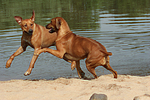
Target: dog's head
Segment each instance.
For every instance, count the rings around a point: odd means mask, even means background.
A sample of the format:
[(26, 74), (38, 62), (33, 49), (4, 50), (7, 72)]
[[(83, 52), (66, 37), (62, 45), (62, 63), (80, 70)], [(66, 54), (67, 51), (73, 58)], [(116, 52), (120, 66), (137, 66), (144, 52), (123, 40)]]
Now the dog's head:
[(59, 17), (55, 17), (57, 18), (54, 18), (50, 21), (52, 22), (47, 25), (46, 26), (47, 29), (51, 29), (49, 31), (49, 33), (57, 32), (60, 28), (61, 24), (61, 18)]
[(34, 24), (35, 17), (35, 13), (33, 9), (32, 17), (29, 19), (27, 19), (23, 20), (22, 17), (18, 16), (16, 16), (14, 17), (17, 22), (21, 27), (23, 32), (27, 33), (28, 35), (32, 35), (34, 28), (35, 22)]

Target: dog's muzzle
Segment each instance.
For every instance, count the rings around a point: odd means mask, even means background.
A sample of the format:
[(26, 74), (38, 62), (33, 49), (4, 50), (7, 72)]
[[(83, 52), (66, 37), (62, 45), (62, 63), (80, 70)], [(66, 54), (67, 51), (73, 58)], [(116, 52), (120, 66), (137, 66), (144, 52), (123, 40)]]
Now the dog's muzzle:
[(54, 28), (50, 27), (52, 28), (49, 28), (49, 33), (51, 33), (55, 32)]
[(47, 30), (48, 29), (49, 29), (49, 33), (51, 33), (55, 32), (55, 29), (54, 28), (49, 26), (49, 24), (45, 26)]
[(25, 34), (32, 35), (33, 31), (32, 29), (29, 29), (28, 33), (26, 30), (25, 32), (27, 33)]
[(30, 34), (28, 35), (32, 35), (33, 31), (32, 29), (29, 29), (28, 33)]

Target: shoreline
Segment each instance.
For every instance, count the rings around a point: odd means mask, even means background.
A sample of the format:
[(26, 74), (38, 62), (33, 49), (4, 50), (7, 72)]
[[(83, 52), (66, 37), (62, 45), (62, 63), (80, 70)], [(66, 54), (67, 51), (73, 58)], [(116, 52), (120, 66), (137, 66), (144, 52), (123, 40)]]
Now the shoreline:
[(14, 80), (4, 81), (0, 81), (0, 99), (7, 100), (13, 100), (11, 99), (19, 100), (23, 100), (21, 99), (28, 100), (59, 100), (63, 98), (65, 100), (89, 100), (93, 93), (101, 94), (106, 94), (108, 99), (109, 100), (133, 100), (134, 97), (138, 96), (142, 96), (146, 94), (149, 95), (144, 97), (150, 99), (149, 94), (150, 96), (150, 75), (148, 76), (140, 76), (122, 75), (118, 75), (118, 79), (114, 79), (112, 74), (108, 74), (110, 75), (103, 75), (98, 78), (99, 79), (86, 80), (74, 78), (70, 78), (68, 79), (64, 78), (60, 78), (53, 80)]

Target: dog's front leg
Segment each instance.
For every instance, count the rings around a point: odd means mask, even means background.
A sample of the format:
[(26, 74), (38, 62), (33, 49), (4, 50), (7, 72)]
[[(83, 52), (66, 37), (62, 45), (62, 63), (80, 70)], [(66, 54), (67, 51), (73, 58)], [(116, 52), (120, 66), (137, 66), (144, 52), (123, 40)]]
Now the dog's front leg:
[(64, 49), (60, 50), (55, 50), (48, 48), (43, 48), (45, 49), (38, 50), (36, 54), (35, 52), (34, 55), (38, 55), (42, 53), (42, 52), (46, 52), (50, 53), (55, 56), (62, 59), (65, 53), (65, 50)]
[(14, 58), (15, 57), (19, 55), (25, 51), (27, 46), (22, 47), (24, 46), (20, 46), (15, 53), (11, 55), (9, 59), (6, 63), (6, 68), (9, 68)]
[(80, 66), (80, 60), (78, 61), (76, 61), (76, 67), (78, 75), (80, 78), (86, 79), (85, 73), (83, 72)]
[(32, 58), (28, 69), (24, 74), (25, 76), (30, 75), (32, 70), (34, 67), (34, 65), (38, 57), (38, 55), (34, 55), (38, 52), (39, 49), (40, 51), (40, 48), (36, 48), (34, 52), (34, 54)]

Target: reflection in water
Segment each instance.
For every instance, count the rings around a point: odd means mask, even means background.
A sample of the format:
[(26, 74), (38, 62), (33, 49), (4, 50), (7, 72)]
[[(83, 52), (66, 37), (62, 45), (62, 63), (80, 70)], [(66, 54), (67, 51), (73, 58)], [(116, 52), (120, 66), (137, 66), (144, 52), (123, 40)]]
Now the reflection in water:
[[(137, 2), (134, 0), (119, 0), (121, 1), (115, 0), (96, 0), (93, 2), (90, 0), (83, 0), (85, 1), (77, 0), (78, 1), (70, 0), (63, 1), (59, 0), (47, 0), (43, 2), (39, 1), (36, 2), (32, 1), (28, 1), (28, 3), (25, 1), (21, 2), (8, 0), (6, 1), (1, 1), (0, 12), (0, 22), (1, 20), (0, 29), (0, 64), (1, 62), (0, 71), (0, 80), (19, 79), (31, 79), (35, 78), (40, 79), (46, 78), (47, 79), (52, 79), (60, 77), (77, 77), (76, 70), (71, 71), (70, 64), (58, 58), (46, 53), (41, 54), (36, 63), (31, 75), (26, 77), (22, 74), (27, 70), (34, 51), (32, 48), (28, 47), (27, 51), (15, 58), (12, 65), (9, 69), (5, 69), (5, 64), (9, 57), (17, 50), (20, 45), (22, 32), (20, 27), (12, 16), (20, 16), (24, 18), (30, 18), (32, 14), (32, 10), (34, 9), (36, 18), (35, 17), (36, 23), (44, 26), (49, 23), (51, 18), (58, 16), (63, 17), (68, 23), (72, 31), (77, 34), (82, 36), (91, 38), (96, 40), (102, 43), (108, 50), (114, 54), (110, 58), (110, 63), (114, 70), (118, 71), (119, 74), (142, 75), (150, 75), (150, 67), (149, 63), (150, 59), (150, 13), (150, 7), (149, 9), (150, 1), (148, 0), (140, 0)], [(101, 67), (96, 68), (98, 75), (109, 74), (109, 72)], [(91, 77), (92, 75), (87, 71), (83, 60), (81, 64), (82, 69), (84, 70), (87, 76)], [(55, 49), (55, 46), (50, 48)]]

